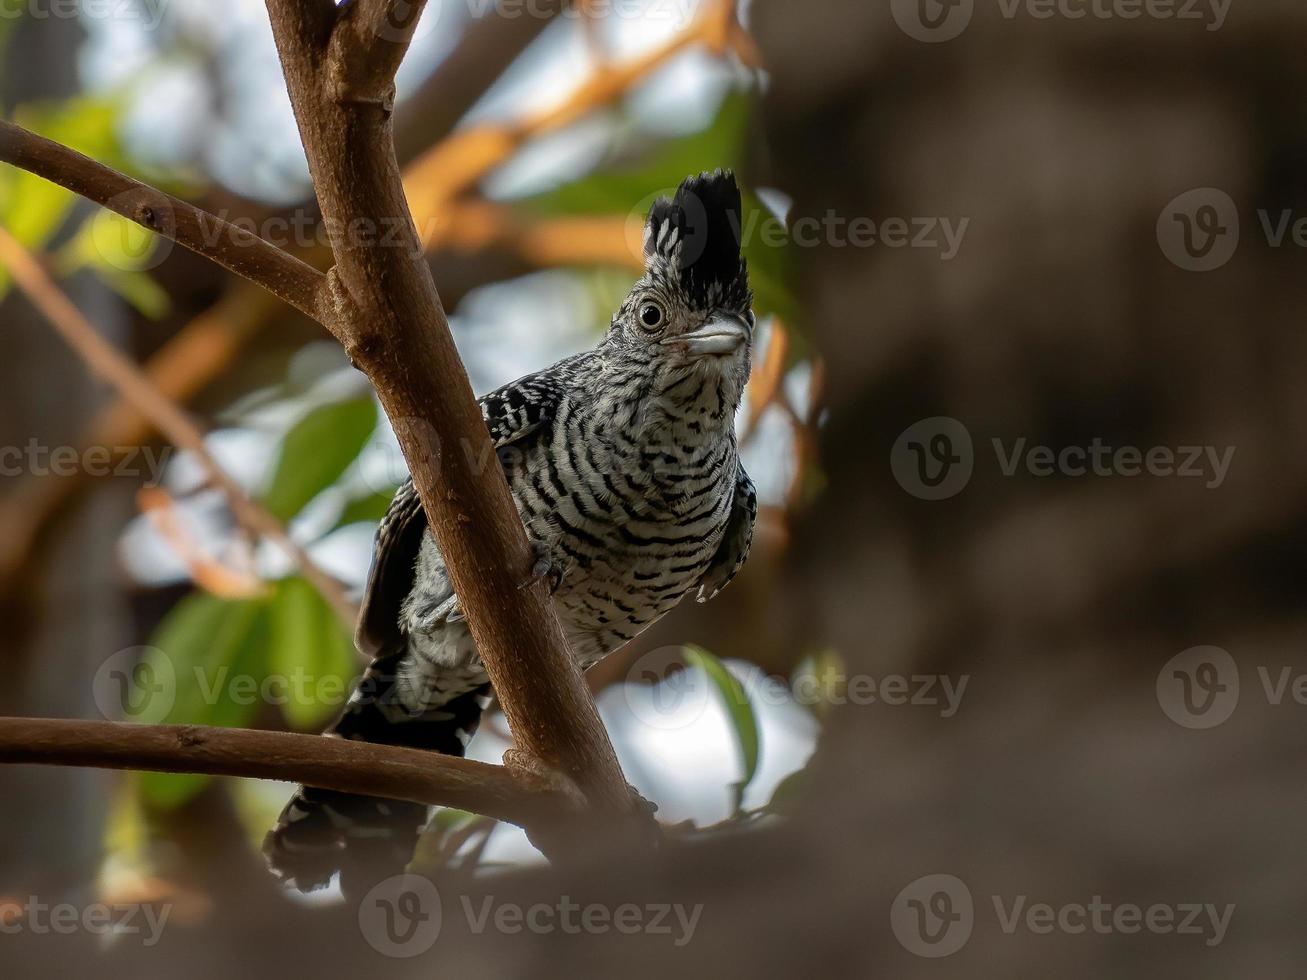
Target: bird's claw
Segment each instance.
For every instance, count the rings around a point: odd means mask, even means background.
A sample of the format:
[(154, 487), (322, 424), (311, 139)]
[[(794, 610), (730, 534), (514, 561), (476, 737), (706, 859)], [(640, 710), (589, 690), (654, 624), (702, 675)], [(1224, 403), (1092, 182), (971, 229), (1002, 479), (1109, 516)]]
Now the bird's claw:
[(526, 589), (541, 581), (546, 581), (549, 586), (550, 595), (554, 595), (558, 590), (567, 572), (567, 567), (556, 561), (547, 547), (537, 542), (533, 546), (536, 559), (529, 576), (518, 588)]

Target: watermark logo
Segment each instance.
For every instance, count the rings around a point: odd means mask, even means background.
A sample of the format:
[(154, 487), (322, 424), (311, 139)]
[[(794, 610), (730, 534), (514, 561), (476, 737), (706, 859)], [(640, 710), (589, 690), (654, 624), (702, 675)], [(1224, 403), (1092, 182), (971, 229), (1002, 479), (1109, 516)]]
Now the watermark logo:
[[(148, 271), (160, 267), (173, 251), (178, 230), (176, 210), (171, 200), (161, 192), (152, 188), (141, 186), (123, 192), (109, 199), (91, 220), (91, 241), (97, 253), (111, 266), (128, 271)], [(143, 232), (142, 228), (148, 229), (153, 235)]]
[(1164, 713), (1177, 724), (1190, 729), (1209, 729), (1224, 723), (1233, 713), (1239, 702), (1240, 682), (1237, 664), (1228, 652), (1216, 646), (1196, 646), (1181, 652), (1167, 661), (1158, 674), (1156, 681), (1157, 700)]
[(383, 40), (399, 44), (409, 43), (410, 39), (414, 41), (419, 40), (433, 33), (439, 24), (444, 4), (436, 3), (423, 5), (412, 0), (396, 0), (387, 7), (385, 16), (376, 29), (377, 36)]
[(652, 650), (642, 655), (631, 665), (621, 689), (628, 709), (637, 720), (655, 731), (667, 732), (681, 730), (694, 724), (709, 710), (715, 696), (713, 683), (702, 671), (685, 665), (685, 649), (680, 646), (667, 646)]
[[(1052, 446), (1033, 444), (1023, 436), (1007, 443), (999, 437), (990, 440), (998, 470), (1005, 478), (1023, 474), (1034, 478), (1135, 477), (1143, 476), (1201, 479), (1206, 489), (1220, 489), (1228, 475), (1237, 447), (1192, 445), (1139, 447), (1135, 446), (1112, 446), (1095, 437), (1088, 445)], [(972, 477), (977, 458), (970, 433), (963, 424), (954, 418), (934, 417), (915, 422), (900, 435), (891, 451), (891, 469), (899, 485), (912, 496), (925, 500), (943, 500), (957, 495), (966, 487)]]
[(146, 724), (158, 724), (168, 717), (175, 702), (177, 687), (176, 674), (170, 659), (156, 648), (140, 646), (123, 649), (107, 659), (98, 669), (93, 682), (93, 699), (102, 716), (109, 720)]
[[(1209, 902), (1156, 903), (1112, 902), (1094, 894), (1088, 900), (1058, 903), (1034, 901), (1026, 894), (1007, 896), (995, 893), (989, 897), (998, 931), (1007, 937), (1023, 932), (1033, 935), (1065, 934), (1128, 935), (1143, 933), (1199, 938), (1209, 948), (1220, 944), (1227, 933), (1235, 908), (1231, 902), (1221, 905)], [(933, 873), (912, 881), (897, 895), (890, 909), (891, 927), (900, 944), (911, 953), (926, 958), (943, 958), (959, 951), (969, 941), (979, 917), (970, 889), (957, 876)]]
[(892, 903), (890, 915), (891, 927), (900, 944), (911, 953), (926, 958), (941, 958), (954, 954), (964, 947), (972, 934), (975, 918), (972, 895), (967, 885), (955, 876), (947, 874), (931, 874), (916, 879), (903, 888)]
[[(1057, 20), (1077, 22), (1088, 19), (1134, 21), (1146, 18), (1151, 20), (1201, 23), (1207, 32), (1218, 31), (1225, 23), (1233, 0), (997, 0), (997, 13), (1005, 22), (1022, 18), (1036, 22)], [(928, 43), (937, 43), (955, 39), (968, 28), (974, 13), (974, 0), (890, 0), (893, 17), (902, 31), (913, 39)]]
[(1224, 191), (1209, 187), (1191, 190), (1173, 199), (1161, 213), (1156, 228), (1158, 244), (1166, 258), (1179, 268), (1193, 272), (1207, 272), (1221, 268), (1231, 260), (1237, 250), (1240, 238), (1240, 222), (1238, 209), (1233, 199)]
[[(498, 900), (493, 894), (475, 899), (463, 894), (447, 914), (461, 914), (470, 934), (599, 935), (605, 934), (667, 936), (678, 949), (692, 940), (705, 907), (701, 904), (689, 906), (678, 903), (581, 903), (564, 894), (554, 901), (526, 905)], [(371, 948), (388, 957), (402, 959), (420, 956), (433, 948), (439, 938), (446, 912), (434, 882), (418, 874), (401, 874), (382, 881), (365, 896), (358, 910), (359, 929)]]
[(969, 484), (974, 470), (975, 456), (971, 435), (960, 421), (948, 417), (934, 417), (924, 419), (907, 428), (897, 439), (891, 452), (891, 469), (899, 485), (910, 494), (924, 500), (943, 500), (957, 495)]
[(358, 914), (359, 928), (364, 938), (375, 951), (392, 958), (410, 958), (424, 954), (434, 946), (439, 937), (442, 926), (442, 907), (440, 895), (432, 881), (422, 875), (404, 874), (386, 879), (369, 891), (360, 904)]
[(891, 0), (891, 12), (900, 29), (911, 38), (926, 43), (938, 43), (951, 40), (962, 34), (970, 24), (974, 11), (974, 0)]

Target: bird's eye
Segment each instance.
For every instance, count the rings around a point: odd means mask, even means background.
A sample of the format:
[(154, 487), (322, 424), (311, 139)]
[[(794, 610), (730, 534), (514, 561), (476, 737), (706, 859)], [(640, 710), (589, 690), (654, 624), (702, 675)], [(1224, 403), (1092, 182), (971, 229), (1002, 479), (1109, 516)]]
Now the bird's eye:
[(655, 329), (663, 323), (665, 316), (663, 309), (655, 303), (650, 302), (643, 305), (639, 314), (640, 323), (647, 329)]

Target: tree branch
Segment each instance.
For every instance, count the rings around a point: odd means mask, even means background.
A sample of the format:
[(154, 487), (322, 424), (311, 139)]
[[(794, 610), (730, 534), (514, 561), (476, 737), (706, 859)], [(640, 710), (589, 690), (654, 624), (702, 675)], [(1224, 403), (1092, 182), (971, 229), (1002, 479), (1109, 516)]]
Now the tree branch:
[(277, 518), (249, 497), (218, 463), (207, 448), (202, 432), (182, 409), (155, 388), (140, 368), (106, 341), (43, 270), (37, 261), (0, 225), (0, 260), (12, 273), (15, 283), (93, 373), (104, 379), (151, 420), (172, 443), (193, 452), (212, 482), (223, 491), (239, 523), (273, 541), (296, 563), (305, 577), (315, 585), (346, 623), (351, 626), (357, 613), (338, 582), (315, 564), (302, 547), (295, 543)]
[(341, 9), (330, 42), (327, 71), (333, 95), (339, 102), (356, 102), (382, 105), (389, 111), (394, 108), (395, 92), (394, 79), (426, 4), (426, 0), (353, 0)]
[(62, 145), (0, 119), (0, 160), (45, 178), (213, 261), (233, 272), (256, 283), (317, 320), (317, 304), (326, 280), (320, 271), (246, 230), (236, 227), (185, 202), (117, 172)]
[[(535, 561), (504, 476), (498, 466), (480, 474), (469, 461), (491, 457), (490, 438), (454, 343), (406, 202), (387, 105), (338, 98), (340, 65), (324, 74), (315, 38), (303, 30), (296, 0), (267, 0), (275, 38), (323, 216), (332, 232), (334, 313), (327, 324), (370, 378), (397, 435), (481, 656), (521, 749), (576, 782), (593, 808), (586, 826), (593, 833), (652, 834), (653, 822), (636, 806), (543, 583), (520, 589)], [(397, 247), (381, 247), (339, 233), (361, 219), (380, 223), (398, 238)], [(359, 69), (367, 85), (375, 84), (376, 65)], [(388, 52), (379, 63), (386, 70), (398, 63)]]
[(567, 795), (504, 767), (422, 751), (327, 737), (198, 726), (137, 726), (123, 723), (0, 717), (0, 764), (31, 764), (210, 775), (278, 780), (332, 790), (458, 808), (522, 826), (548, 825), (572, 805)]

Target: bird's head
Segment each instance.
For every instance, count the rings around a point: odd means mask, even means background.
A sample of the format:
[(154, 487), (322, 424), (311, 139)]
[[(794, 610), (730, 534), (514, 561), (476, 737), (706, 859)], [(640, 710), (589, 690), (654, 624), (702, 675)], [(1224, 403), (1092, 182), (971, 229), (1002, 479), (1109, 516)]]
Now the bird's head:
[(755, 320), (746, 262), (741, 257), (741, 194), (733, 173), (721, 170), (685, 179), (672, 199), (661, 198), (651, 207), (644, 230), (645, 273), (635, 285), (612, 323), (609, 340), (640, 360), (651, 361), (678, 374), (688, 371), (716, 374), (737, 382), (740, 390), (747, 379)]

